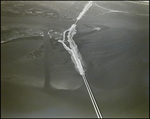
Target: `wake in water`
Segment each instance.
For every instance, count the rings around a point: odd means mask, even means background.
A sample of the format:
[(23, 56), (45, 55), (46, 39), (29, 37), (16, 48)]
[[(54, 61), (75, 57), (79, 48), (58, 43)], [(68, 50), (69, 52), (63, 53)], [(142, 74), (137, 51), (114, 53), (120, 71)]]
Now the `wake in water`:
[[(93, 1), (89, 1), (85, 6), (84, 8), (77, 18), (75, 23), (73, 24), (72, 25), (69, 29), (64, 31), (63, 35), (63, 39), (62, 40), (58, 40), (58, 42), (62, 43), (63, 46), (68, 52), (71, 56), (71, 58), (74, 64), (76, 69), (80, 74), (82, 77), (86, 87), (91, 100), (93, 105), (98, 118), (102, 118), (102, 116), (100, 112), (97, 104), (91, 89), (85, 75), (85, 71), (83, 67), (84, 65), (81, 54), (80, 53), (77, 46), (74, 41), (73, 38), (73, 37), (76, 33), (76, 28), (77, 24), (76, 26), (77, 23), (82, 17), (89, 9), (92, 5)], [(95, 28), (98, 30), (100, 30), (100, 28)], [(69, 44), (69, 46), (66, 45)]]
[[(149, 14), (143, 14), (137, 13), (126, 11), (115, 10), (106, 8), (101, 6), (96, 3), (93, 5), (95, 5), (99, 8), (101, 9), (102, 13), (99, 15), (104, 15), (110, 13), (119, 13), (132, 14), (142, 16), (149, 16)], [(125, 2), (129, 2), (131, 1), (127, 1)], [(135, 3), (137, 3), (136, 1)], [(133, 1), (133, 3), (134, 3), (134, 2)]]
[(96, 6), (100, 8), (103, 12), (102, 11), (102, 15), (109, 13), (116, 13), (114, 12), (119, 13), (129, 13), (126, 11), (122, 11), (109, 9), (101, 6), (96, 3), (95, 4)]
[[(85, 6), (84, 8), (77, 18), (75, 23), (73, 24), (72, 25), (69, 29), (64, 31), (63, 36), (63, 40), (58, 40), (58, 42), (62, 43), (64, 47), (69, 53), (71, 56), (71, 58), (73, 62), (75, 65), (75, 67), (80, 74), (81, 75), (85, 75), (85, 72), (83, 66), (84, 66), (84, 62), (83, 62), (81, 54), (79, 52), (78, 48), (73, 39), (73, 37), (76, 33), (76, 28), (77, 24), (76, 26), (77, 23), (87, 11), (92, 5), (93, 1), (89, 1)], [(68, 32), (67, 38), (69, 39), (66, 41), (66, 33)], [(68, 42), (69, 43), (69, 47), (64, 43)]]
[[(81, 54), (79, 52), (78, 48), (73, 39), (72, 40), (73, 35), (75, 35), (76, 31), (75, 27), (76, 29), (76, 24), (73, 24), (69, 30), (68, 37), (67, 35), (68, 41), (67, 42), (69, 43), (69, 47), (65, 44), (66, 40), (65, 42), (65, 34), (63, 35), (63, 37), (64, 35), (63, 40), (58, 40), (58, 42), (62, 43), (64, 47), (69, 53), (71, 56), (71, 58), (73, 62), (75, 65), (76, 70), (81, 74), (79, 75), (85, 75), (85, 72), (83, 68), (84, 63), (83, 62)], [(67, 32), (63, 32), (65, 33)]]

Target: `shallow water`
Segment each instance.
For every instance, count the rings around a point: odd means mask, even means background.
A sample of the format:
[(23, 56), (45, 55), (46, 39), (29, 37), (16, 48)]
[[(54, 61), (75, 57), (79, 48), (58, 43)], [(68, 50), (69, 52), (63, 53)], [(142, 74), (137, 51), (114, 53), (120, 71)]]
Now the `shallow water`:
[[(135, 117), (133, 118), (142, 117), (148, 117), (149, 107), (149, 68), (148, 70), (149, 62), (149, 36), (148, 17), (128, 14), (114, 13), (101, 16), (96, 16), (94, 17), (89, 15), (84, 17), (78, 24), (77, 29), (86, 27), (85, 24), (102, 28), (101, 30), (86, 34), (81, 37), (75, 37), (75, 41), (82, 55), (87, 68), (86, 74), (101, 111), (104, 118), (109, 117)], [(42, 89), (44, 85), (44, 63), (43, 52), (37, 57), (31, 58), (27, 58), (27, 54), (36, 50), (43, 44), (43, 40), (41, 38), (29, 38), (21, 39), (6, 43), (1, 45), (1, 55), (2, 63), (1, 61), (2, 95), (1, 93), (2, 101), (2, 117), (77, 117), (96, 117), (95, 113), (84, 85), (81, 77), (76, 71), (68, 53), (65, 50), (60, 43), (56, 43), (52, 44), (53, 51), (49, 53), (50, 61), (50, 71), (51, 75), (50, 84), (54, 89), (50, 89), (47, 93)], [(56, 25), (61, 29), (69, 28), (72, 23), (68, 22), (61, 23), (60, 21), (51, 21), (47, 19), (32, 17), (24, 18), (2, 17), (2, 23), (10, 25), (14, 23), (23, 24), (42, 24), (46, 26), (50, 25), (52, 27)], [(142, 14), (144, 8), (142, 7)]]

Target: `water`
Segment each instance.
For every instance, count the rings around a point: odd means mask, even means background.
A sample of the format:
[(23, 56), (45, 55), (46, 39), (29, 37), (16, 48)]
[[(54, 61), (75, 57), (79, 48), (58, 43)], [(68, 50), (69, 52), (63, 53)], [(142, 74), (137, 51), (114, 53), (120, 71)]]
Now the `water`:
[[(136, 13), (148, 14), (148, 7), (129, 3), (127, 4), (119, 2), (105, 2), (106, 6), (102, 1), (100, 6), (115, 10), (128, 11), (129, 13), (112, 13), (96, 16), (90, 13), (101, 8), (93, 6), (90, 9), (85, 15), (77, 24), (77, 32), (73, 38), (81, 54), (87, 69), (86, 74), (89, 83), (95, 96), (97, 102), (104, 117), (107, 118), (138, 118), (149, 117), (149, 49), (149, 19), (146, 15), (130, 14), (132, 10), (138, 12)], [(83, 118), (96, 117), (92, 104), (80, 74), (75, 69), (70, 57), (70, 55), (64, 48), (61, 43), (55, 42), (53, 45), (53, 56), (51, 52), (50, 56), (53, 60), (54, 67), (49, 70), (52, 72), (51, 83), (58, 91), (49, 91), (49, 93), (41, 91), (44, 79), (44, 68), (43, 57), (39, 57), (32, 59), (23, 58), (30, 52), (41, 46), (42, 39), (37, 41), (30, 38), (24, 38), (23, 40), (19, 39), (14, 42), (2, 43), (1, 54), (2, 63), (1, 61), (2, 95), (1, 94), (2, 102), (2, 117), (76, 117)], [(18, 23), (19, 24), (37, 25), (40, 24), (44, 26), (51, 26), (51, 28), (58, 26), (59, 29), (68, 29), (73, 22), (54, 21), (46, 18), (28, 17), (23, 18), (19, 17), (3, 17), (1, 22), (9, 25)], [(101, 28), (101, 30), (82, 35), (78, 31), (86, 28), (87, 25)], [(9, 82), (4, 84), (5, 81)]]

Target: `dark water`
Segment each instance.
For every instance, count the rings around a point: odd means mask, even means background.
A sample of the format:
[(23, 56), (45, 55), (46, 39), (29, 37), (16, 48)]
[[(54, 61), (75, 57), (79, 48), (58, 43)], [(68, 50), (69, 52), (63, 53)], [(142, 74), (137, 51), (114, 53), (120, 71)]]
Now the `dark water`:
[[(85, 16), (78, 25), (78, 29), (85, 27), (85, 23), (92, 26), (94, 25), (103, 29), (96, 32), (85, 34), (81, 37), (75, 37), (75, 41), (82, 55), (87, 68), (86, 71), (88, 79), (101, 111), (104, 118), (107, 117), (121, 117), (119, 118), (128, 117), (140, 118), (149, 117), (149, 66), (149, 20), (148, 16), (141, 16), (129, 14), (113, 13), (96, 17)], [(44, 61), (43, 56), (33, 59), (26, 59), (25, 56), (31, 51), (39, 47), (42, 43), (40, 39), (36, 44), (35, 40), (27, 39), (26, 40), (10, 42), (2, 45), (1, 55), (2, 63), (1, 61), (2, 77), (2, 102), (2, 117), (96, 117), (95, 113), (84, 85), (81, 77), (76, 71), (68, 53), (65, 50), (62, 45), (58, 43), (52, 44), (53, 49), (50, 53), (50, 68), (51, 78), (50, 85), (56, 89), (46, 92), (42, 90), (44, 83)], [(58, 28), (64, 29), (73, 23), (66, 22), (62, 23), (58, 21), (53, 21), (51, 22), (47, 19), (25, 18), (27, 19), (17, 18), (8, 19), (8, 17), (2, 17), (2, 23), (7, 24), (19, 23), (30, 24), (40, 24), (54, 26), (61, 26)], [(142, 14), (144, 8), (142, 6)], [(139, 6), (138, 13), (140, 10), (140, 6)]]

